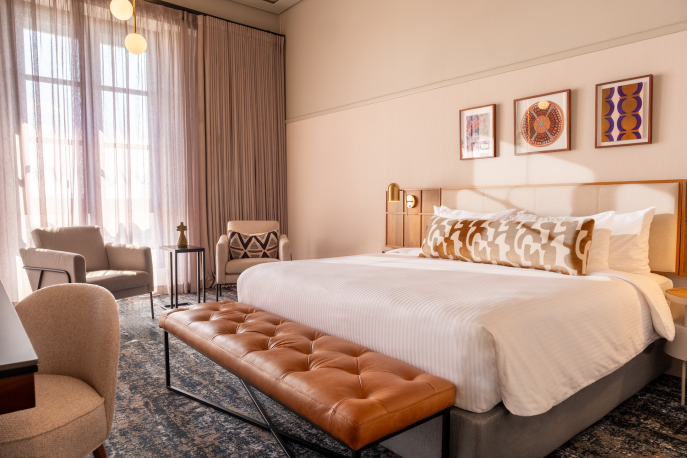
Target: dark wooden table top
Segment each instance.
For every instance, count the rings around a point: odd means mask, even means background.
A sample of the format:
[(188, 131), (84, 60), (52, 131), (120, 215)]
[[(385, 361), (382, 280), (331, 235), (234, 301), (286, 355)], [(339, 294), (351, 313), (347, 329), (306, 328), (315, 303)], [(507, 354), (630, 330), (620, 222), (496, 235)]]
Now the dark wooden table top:
[(6, 377), (20, 369), (38, 365), (38, 358), (11, 301), (1, 282), (0, 285), (0, 378)]
[(34, 374), (38, 369), (38, 358), (27, 334), (2, 283), (0, 281), (0, 415), (30, 408), (35, 407), (35, 391)]
[(175, 245), (169, 245), (165, 246), (161, 246), (158, 248), (164, 251), (180, 253), (187, 252), (197, 252), (204, 251), (204, 248), (202, 247), (195, 246), (189, 245), (185, 248), (181, 248)]

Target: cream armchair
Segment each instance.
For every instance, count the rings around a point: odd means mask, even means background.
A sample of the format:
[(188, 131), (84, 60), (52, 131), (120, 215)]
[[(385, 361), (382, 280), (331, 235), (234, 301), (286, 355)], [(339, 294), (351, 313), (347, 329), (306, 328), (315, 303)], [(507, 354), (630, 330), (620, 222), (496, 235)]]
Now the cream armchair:
[[(284, 233), (279, 236), (278, 259), (270, 258), (256, 258), (230, 259), (228, 234), (224, 234), (220, 238), (216, 246), (216, 300), (219, 301), (222, 286), (233, 284), (237, 283), (240, 274), (249, 268), (256, 265), (270, 262), (287, 261), (291, 261), (291, 252), (290, 243), (287, 236)], [(233, 231), (245, 234), (256, 234), (273, 231), (279, 232), (279, 222), (275, 221), (230, 221), (227, 225), (227, 232)]]
[(32, 290), (36, 291), (46, 286), (64, 283), (86, 283), (101, 286), (111, 292), (116, 300), (148, 293), (150, 297), (151, 313), (154, 319), (153, 298), (154, 282), (152, 256), (150, 248), (144, 246), (110, 243), (105, 243), (99, 227), (95, 226), (74, 226), (76, 227), (40, 228), (32, 230), (32, 237), (36, 248), (21, 248), (20, 253)]
[(38, 373), (34, 375), (36, 407), (0, 415), (0, 457), (30, 457), (61, 458), (84, 457), (93, 452), (95, 458), (106, 458), (103, 442), (108, 438), (112, 427), (114, 414), (120, 337), (117, 305), (111, 293), (100, 287), (83, 284), (66, 284), (45, 288), (30, 295), (15, 307), (38, 357)]

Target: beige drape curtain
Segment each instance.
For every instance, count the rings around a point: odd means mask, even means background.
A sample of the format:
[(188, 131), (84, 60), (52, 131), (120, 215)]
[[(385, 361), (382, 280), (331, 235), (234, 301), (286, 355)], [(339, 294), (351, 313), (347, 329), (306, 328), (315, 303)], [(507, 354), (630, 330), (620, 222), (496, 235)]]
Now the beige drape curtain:
[[(31, 292), (19, 255), (19, 248), (32, 246), (31, 230), (37, 227), (100, 225), (106, 241), (144, 245), (152, 248), (157, 291), (168, 292), (170, 262), (158, 246), (177, 244), (176, 226), (183, 221), (188, 227), (189, 243), (206, 247), (206, 279), (211, 280), (214, 267), (214, 247), (230, 219), (278, 220), (283, 233), (287, 233), (284, 103), (284, 38), (214, 18), (196, 15), (142, 1), (136, 4), (139, 31), (149, 44), (146, 52), (138, 57), (124, 49), (124, 39), (133, 29), (133, 20), (125, 22), (115, 19), (109, 11), (109, 0), (0, 0), (0, 278), (14, 302)], [(179, 283), (183, 291), (195, 291), (195, 256), (180, 256)]]
[(201, 175), (201, 221), (206, 224), (201, 241), (208, 251), (208, 272), (214, 263), (215, 245), (231, 220), (279, 220), (281, 233), (288, 233), (286, 194), (286, 153), (284, 91), (284, 37), (209, 17), (198, 17), (199, 52), (199, 77), (203, 82), (199, 90), (204, 117), (199, 124), (205, 135), (199, 142)]
[[(108, 0), (0, 0), (0, 247), (0, 278), (14, 301), (31, 292), (19, 256), (19, 248), (32, 245), (31, 230), (36, 227), (99, 225), (106, 241), (145, 245), (152, 248), (156, 284), (161, 292), (167, 291), (169, 265), (158, 246), (176, 243), (176, 227), (182, 220), (199, 234), (199, 214), (197, 74), (197, 16), (145, 2), (137, 2), (138, 29), (148, 42), (147, 52), (137, 57), (124, 49), (124, 39), (133, 29), (133, 21), (123, 22), (111, 16)], [(196, 276), (187, 274), (192, 265), (185, 261), (178, 278), (186, 291)]]

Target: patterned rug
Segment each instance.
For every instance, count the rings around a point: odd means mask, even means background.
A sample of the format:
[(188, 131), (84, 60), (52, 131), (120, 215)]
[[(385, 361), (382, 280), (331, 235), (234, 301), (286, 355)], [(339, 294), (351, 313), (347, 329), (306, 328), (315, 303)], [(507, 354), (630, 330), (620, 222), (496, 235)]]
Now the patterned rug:
[[(270, 434), (165, 389), (164, 372), (163, 333), (150, 315), (149, 298), (144, 297), (119, 300), (121, 343), (115, 418), (112, 433), (104, 445), (109, 457), (283, 457), (282, 451)], [(662, 376), (600, 421), (577, 436), (549, 456), (549, 458), (603, 457), (687, 457), (687, 410), (679, 405), (680, 380), (676, 377)], [(220, 404), (228, 406), (261, 420), (239, 382), (216, 365), (170, 335), (170, 360), (173, 384)], [(286, 431), (340, 452), (346, 453), (338, 444), (305, 422), (258, 393), (257, 398), (265, 405), (272, 420)], [(398, 456), (380, 445), (363, 453), (364, 458)], [(320, 458), (319, 454), (289, 443), (297, 457)], [(156, 315), (162, 311), (161, 305), (169, 300), (168, 296), (155, 296)], [(223, 299), (236, 299), (235, 288), (223, 291)], [(184, 295), (184, 300), (195, 303), (196, 295)], [(213, 291), (208, 294), (208, 300), (214, 300)]]

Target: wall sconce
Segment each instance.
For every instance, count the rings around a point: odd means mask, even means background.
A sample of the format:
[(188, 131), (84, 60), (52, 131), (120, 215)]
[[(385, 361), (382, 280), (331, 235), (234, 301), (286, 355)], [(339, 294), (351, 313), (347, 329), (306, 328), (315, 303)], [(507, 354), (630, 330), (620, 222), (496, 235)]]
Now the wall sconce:
[[(402, 190), (397, 183), (391, 183), (388, 188), (388, 202), (400, 202), (400, 192), (404, 190)], [(410, 195), (406, 192), (406, 206), (409, 208), (414, 208), (417, 204), (417, 200), (416, 196)]]

